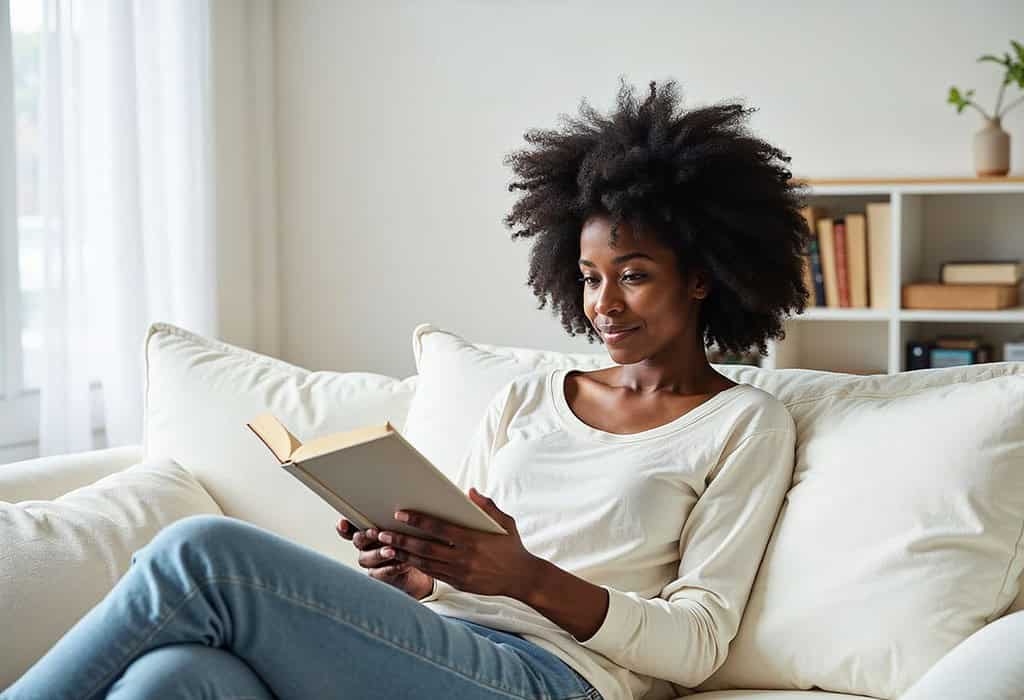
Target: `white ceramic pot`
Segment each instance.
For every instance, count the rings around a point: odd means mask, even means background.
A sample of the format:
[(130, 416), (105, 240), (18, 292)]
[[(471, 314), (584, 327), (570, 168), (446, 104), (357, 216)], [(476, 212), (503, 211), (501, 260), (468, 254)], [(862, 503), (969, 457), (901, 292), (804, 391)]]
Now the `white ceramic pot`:
[(974, 165), (978, 177), (989, 176), (1006, 176), (1010, 168), (1010, 135), (1001, 128), (1000, 118), (985, 119), (985, 126), (975, 134), (973, 139)]

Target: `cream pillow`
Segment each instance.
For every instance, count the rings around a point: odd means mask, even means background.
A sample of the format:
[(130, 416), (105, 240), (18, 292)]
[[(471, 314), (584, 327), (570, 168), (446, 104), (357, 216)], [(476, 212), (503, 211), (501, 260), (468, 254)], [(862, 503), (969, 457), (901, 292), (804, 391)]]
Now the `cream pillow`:
[(450, 478), (454, 478), (463, 454), (490, 400), (508, 381), (527, 373), (557, 367), (596, 369), (615, 364), (607, 353), (567, 353), (470, 343), (454, 333), (443, 330), (429, 323), (422, 323), (413, 330), (413, 351), (417, 372), (417, 389), (410, 405), (404, 435), (417, 449)]
[(302, 441), (387, 420), (402, 430), (417, 380), (415, 376), (402, 380), (376, 373), (311, 371), (276, 359), (201, 336), (168, 324), (156, 323), (150, 328), (146, 343), (145, 455), (170, 457), (193, 473), (227, 515), (243, 519), (353, 566), (358, 552), (335, 532), (339, 514), (280, 467), (275, 457), (244, 424), (261, 413), (271, 411)]
[(0, 542), (4, 543), (0, 563), (0, 672), (0, 689), (8, 687), (109, 591), (129, 567), (133, 553), (147, 544), (164, 526), (194, 514), (221, 514), (220, 510), (189, 472), (168, 459), (147, 460), (50, 501), (32, 500), (16, 503), (0, 502)]
[[(909, 374), (845, 383), (822, 395), (786, 402), (798, 428), (797, 458), (793, 481), (763, 560), (737, 636), (724, 664), (700, 689), (755, 688), (811, 688), (889, 698), (897, 697), (955, 646), (1005, 611), (1018, 593), (1024, 560), (1021, 537), (1024, 520), (1024, 375), (1011, 374), (970, 382), (915, 388), (913, 382), (934, 382), (940, 374), (916, 378)], [(1002, 371), (1021, 370), (1006, 362)]]

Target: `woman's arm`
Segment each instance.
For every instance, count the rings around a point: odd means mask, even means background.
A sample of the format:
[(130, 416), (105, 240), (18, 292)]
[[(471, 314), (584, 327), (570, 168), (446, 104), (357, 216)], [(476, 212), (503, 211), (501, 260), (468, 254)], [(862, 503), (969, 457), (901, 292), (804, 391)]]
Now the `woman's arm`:
[[(685, 522), (680, 538), (678, 576), (653, 598), (600, 585), (608, 599), (602, 602), (590, 584), (578, 582), (573, 576), (555, 573), (540, 574), (535, 591), (526, 593), (526, 601), (568, 631), (584, 646), (635, 672), (664, 679), (683, 687), (695, 687), (720, 667), (726, 657), (729, 644), (736, 634), (755, 576), (791, 480), (795, 451), (795, 427), (790, 417), (788, 427), (759, 431), (744, 438), (724, 456)], [(595, 619), (600, 609), (606, 612), (594, 632)]]
[(587, 640), (597, 632), (606, 616), (610, 594), (603, 588), (590, 583), (548, 561), (539, 558), (532, 586), (517, 597), (570, 633), (578, 640)]

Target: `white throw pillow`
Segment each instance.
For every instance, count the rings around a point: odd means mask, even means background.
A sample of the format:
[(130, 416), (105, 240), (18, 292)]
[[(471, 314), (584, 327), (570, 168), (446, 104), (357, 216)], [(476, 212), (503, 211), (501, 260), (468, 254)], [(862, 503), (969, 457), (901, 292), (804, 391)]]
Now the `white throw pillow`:
[(956, 645), (1004, 612), (1018, 593), (1024, 560), (1021, 537), (1024, 520), (1024, 380), (1018, 363), (1002, 363), (987, 369), (1005, 376), (919, 388), (914, 383), (933, 384), (942, 374), (881, 376), (838, 384), (831, 392), (786, 402), (798, 428), (797, 460), (793, 481), (763, 560), (739, 630), (724, 664), (700, 689), (755, 688), (811, 688), (889, 698), (897, 697)]
[(0, 615), (0, 690), (15, 681), (108, 592), (129, 567), (133, 553), (147, 544), (162, 528), (184, 517), (199, 514), (221, 514), (220, 509), (187, 470), (167, 459), (145, 461), (50, 501), (32, 500), (16, 503), (0, 502)]
[(454, 478), (463, 455), (491, 399), (507, 382), (526, 373), (558, 367), (569, 367), (591, 370), (615, 364), (607, 353), (566, 353), (484, 344), (472, 344), (454, 333), (443, 330), (429, 323), (422, 323), (413, 330), (413, 349), (418, 381), (416, 392), (411, 402), (403, 436), (450, 478)]
[(146, 344), (146, 372), (145, 456), (168, 456), (191, 471), (227, 515), (243, 519), (353, 566), (358, 552), (335, 532), (339, 514), (279, 466), (275, 457), (245, 424), (263, 412), (272, 412), (302, 441), (387, 420), (401, 431), (417, 381), (415, 376), (402, 380), (375, 373), (312, 371), (260, 354), (200, 336), (169, 324), (157, 323), (150, 328)]

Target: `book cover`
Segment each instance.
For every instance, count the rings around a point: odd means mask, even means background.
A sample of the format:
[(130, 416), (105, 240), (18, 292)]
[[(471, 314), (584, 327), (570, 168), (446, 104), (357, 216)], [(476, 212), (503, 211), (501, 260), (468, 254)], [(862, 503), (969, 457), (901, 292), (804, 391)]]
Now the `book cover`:
[(940, 264), (939, 279), (942, 283), (979, 284), (1019, 284), (1024, 276), (1024, 265), (1018, 260), (961, 260), (959, 261), (947, 261)]
[(839, 308), (839, 301), (834, 249), (833, 222), (831, 218), (823, 217), (817, 220), (817, 228), (819, 248), (823, 278), (826, 306), (830, 308)]
[(246, 424), (274, 455), (280, 466), (361, 529), (372, 527), (406, 533), (422, 538), (435, 539), (430, 534), (393, 518), (397, 510), (412, 510), (426, 513), (463, 527), (499, 534), (508, 533), (415, 448), (388, 422), (324, 436), (303, 444), (275, 417), (265, 413)]
[(833, 223), (834, 239), (834, 258), (836, 270), (839, 306), (848, 309), (851, 305), (848, 270), (846, 226), (844, 218), (836, 218)]
[(891, 207), (888, 202), (873, 202), (866, 205), (867, 230), (869, 303), (873, 309), (888, 309), (892, 302), (891, 289)]
[(866, 220), (864, 214), (850, 214), (845, 217), (846, 246), (850, 305), (855, 308), (868, 308), (868, 282)]

